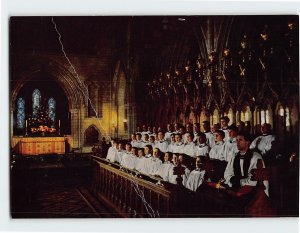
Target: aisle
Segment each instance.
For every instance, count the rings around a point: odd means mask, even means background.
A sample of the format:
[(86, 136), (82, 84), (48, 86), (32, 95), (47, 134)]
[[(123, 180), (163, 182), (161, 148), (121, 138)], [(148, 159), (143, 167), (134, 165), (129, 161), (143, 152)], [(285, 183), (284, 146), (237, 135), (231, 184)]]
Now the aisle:
[(58, 166), (53, 162), (51, 167), (42, 165), (39, 164), (38, 168), (23, 168), (12, 174), (12, 181), (11, 212), (12, 218), (106, 218), (117, 217), (101, 203), (91, 195), (88, 189), (90, 177), (89, 176), (89, 170), (80, 171), (78, 168), (74, 169), (67, 168), (66, 166)]

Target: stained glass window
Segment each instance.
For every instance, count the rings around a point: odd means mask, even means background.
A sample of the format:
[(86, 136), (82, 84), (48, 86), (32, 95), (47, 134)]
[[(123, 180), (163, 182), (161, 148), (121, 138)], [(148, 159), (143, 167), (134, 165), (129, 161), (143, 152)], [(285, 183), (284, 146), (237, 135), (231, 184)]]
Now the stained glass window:
[(23, 98), (19, 98), (17, 101), (17, 128), (20, 129), (24, 129), (25, 123), (25, 102)]
[(33, 117), (37, 117), (38, 113), (38, 109), (40, 108), (41, 100), (41, 94), (39, 90), (37, 89), (36, 88), (33, 92), (32, 97), (32, 103), (33, 113)]
[(48, 101), (48, 115), (51, 120), (51, 127), (55, 127), (54, 126), (56, 115), (56, 100), (55, 102), (54, 98), (51, 97)]

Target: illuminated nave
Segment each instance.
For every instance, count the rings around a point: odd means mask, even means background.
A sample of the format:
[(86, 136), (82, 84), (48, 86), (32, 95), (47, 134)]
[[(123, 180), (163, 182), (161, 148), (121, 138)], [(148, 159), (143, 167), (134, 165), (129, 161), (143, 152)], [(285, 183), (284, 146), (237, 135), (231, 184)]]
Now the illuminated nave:
[(11, 217), (16, 218), (61, 218), (168, 217), (299, 217), (299, 25), (298, 16), (289, 15), (257, 16), (132, 16), (56, 17), (11, 17), (9, 26), (10, 142), (10, 183)]

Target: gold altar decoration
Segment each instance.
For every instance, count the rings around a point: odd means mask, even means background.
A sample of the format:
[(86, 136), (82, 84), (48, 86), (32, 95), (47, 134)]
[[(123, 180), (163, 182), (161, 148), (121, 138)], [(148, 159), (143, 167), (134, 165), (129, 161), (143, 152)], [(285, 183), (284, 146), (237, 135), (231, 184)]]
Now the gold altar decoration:
[(18, 154), (19, 153), (23, 155), (30, 155), (51, 154), (64, 154), (65, 152), (65, 141), (64, 137), (27, 137), (25, 138), (21, 138), (16, 146), (16, 150)]

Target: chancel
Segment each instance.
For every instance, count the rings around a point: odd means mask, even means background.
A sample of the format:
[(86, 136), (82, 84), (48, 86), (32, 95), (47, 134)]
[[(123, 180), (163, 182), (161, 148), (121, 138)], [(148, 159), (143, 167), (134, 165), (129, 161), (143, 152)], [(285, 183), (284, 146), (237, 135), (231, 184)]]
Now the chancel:
[(291, 15), (247, 16), (229, 16), (105, 16), (83, 17), (15, 17), (10, 18), (10, 176), (11, 218), (60, 218), (169, 217), (299, 217), (299, 25), (298, 16)]

